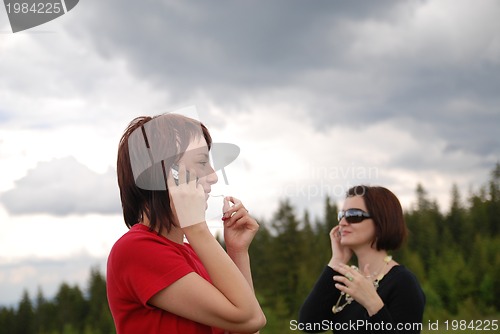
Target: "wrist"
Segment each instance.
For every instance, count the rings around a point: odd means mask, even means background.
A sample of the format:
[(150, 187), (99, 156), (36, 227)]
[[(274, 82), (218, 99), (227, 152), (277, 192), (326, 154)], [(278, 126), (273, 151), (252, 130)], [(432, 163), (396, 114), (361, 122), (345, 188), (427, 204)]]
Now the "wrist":
[(237, 248), (226, 245), (226, 251), (227, 253), (231, 258), (236, 257), (248, 257), (249, 255), (248, 248)]
[(376, 314), (383, 308), (384, 304), (382, 300), (381, 300), (379, 296), (378, 298), (369, 304), (366, 308), (368, 315), (371, 317)]
[(341, 264), (347, 264), (348, 260), (343, 259), (335, 257), (332, 257), (329, 262), (328, 265), (329, 266), (332, 268), (336, 265)]
[(210, 232), (207, 225), (205, 221), (202, 222), (186, 226), (181, 226), (182, 231), (187, 235), (192, 235), (194, 234)]

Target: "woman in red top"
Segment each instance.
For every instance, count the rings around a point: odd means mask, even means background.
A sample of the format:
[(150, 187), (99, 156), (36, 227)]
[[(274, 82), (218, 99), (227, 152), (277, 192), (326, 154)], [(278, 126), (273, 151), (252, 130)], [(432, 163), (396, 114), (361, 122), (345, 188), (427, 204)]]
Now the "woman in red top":
[(110, 253), (107, 266), (107, 291), (109, 303), (118, 334), (157, 333), (255, 333), (265, 325), (266, 320), (254, 293), (248, 251), (249, 246), (258, 229), (258, 225), (238, 199), (231, 197), (224, 198), (224, 236), (227, 253), (219, 244), (208, 229), (205, 219), (206, 201), (212, 185), (218, 181), (208, 156), (211, 145), (211, 137), (205, 126), (199, 122), (181, 115), (167, 114), (154, 117), (140, 117), (130, 123), (119, 144), (117, 168), (119, 186), (125, 223), (131, 229), (116, 242)]

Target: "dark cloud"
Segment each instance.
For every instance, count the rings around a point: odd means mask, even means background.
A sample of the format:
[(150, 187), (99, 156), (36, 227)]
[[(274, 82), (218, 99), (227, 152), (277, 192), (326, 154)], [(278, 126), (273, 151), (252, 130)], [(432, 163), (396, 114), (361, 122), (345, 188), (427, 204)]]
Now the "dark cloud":
[(0, 201), (10, 213), (15, 215), (24, 214), (45, 213), (60, 216), (71, 214), (87, 214), (91, 213), (110, 214), (120, 213), (121, 211), (116, 180), (116, 173), (110, 170), (104, 174), (95, 173), (71, 157), (44, 162), (40, 162), (34, 169), (29, 170), (25, 177), (15, 182), (15, 188), (0, 194)]
[(321, 70), (332, 65), (333, 61), (341, 55), (349, 36), (344, 36), (335, 29), (337, 22), (344, 17), (359, 19), (370, 17), (387, 16), (398, 1), (380, 1), (376, 3), (361, 1), (254, 1), (250, 2), (206, 1), (183, 2), (173, 1), (150, 1), (113, 1), (99, 2), (77, 14), (83, 18), (79, 25), (73, 28), (75, 33), (89, 42), (106, 57), (125, 58), (132, 69), (142, 76), (146, 76), (167, 87), (179, 96), (189, 95), (200, 89), (207, 90), (210, 96), (228, 99), (235, 98), (223, 93), (237, 88), (247, 92), (264, 91), (270, 87), (280, 87), (299, 80), (301, 71)]
[[(171, 92), (173, 100), (184, 101), (201, 91), (219, 105), (240, 103), (244, 99), (275, 95), (275, 99), (282, 99), (293, 104), (300, 100), (308, 116), (319, 130), (338, 124), (355, 128), (364, 124), (410, 118), (433, 128), (435, 137), (449, 142), (449, 149), (460, 148), (481, 156), (500, 155), (500, 142), (492, 137), (491, 126), (500, 124), (499, 101), (495, 87), (500, 87), (500, 64), (491, 57), (492, 46), (498, 33), (486, 17), (481, 21), (481, 13), (489, 15), (485, 5), (479, 6), (472, 23), (466, 25), (450, 13), (447, 27), (431, 16), (423, 24), (416, 19), (434, 6), (446, 6), (445, 2), (433, 3), (426, 1), (263, 1), (241, 2), (219, 1), (187, 1), (108, 1), (96, 3), (91, 8), (82, 5), (68, 29), (106, 57), (126, 60), (129, 68), (139, 77), (147, 79)], [(469, 100), (468, 110), (456, 111), (448, 106), (458, 99)], [(422, 135), (418, 128), (407, 128), (415, 137)], [(478, 108), (484, 111), (484, 115), (474, 112)], [(472, 132), (474, 137), (463, 135)]]

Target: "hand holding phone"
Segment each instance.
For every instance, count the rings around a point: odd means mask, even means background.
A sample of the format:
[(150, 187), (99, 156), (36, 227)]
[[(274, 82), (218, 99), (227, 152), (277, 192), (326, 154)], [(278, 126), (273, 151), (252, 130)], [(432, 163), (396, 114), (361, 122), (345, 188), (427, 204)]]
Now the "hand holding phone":
[[(182, 164), (181, 166), (176, 166), (177, 170), (172, 167), (171, 172), (172, 177), (168, 181), (169, 194), (180, 226), (182, 228), (200, 223), (205, 222), (205, 208), (206, 204), (204, 191), (202, 186), (195, 181), (189, 181), (189, 173)], [(197, 174), (193, 170), (191, 175), (195, 176)], [(179, 182), (179, 180), (186, 179), (186, 182)]]

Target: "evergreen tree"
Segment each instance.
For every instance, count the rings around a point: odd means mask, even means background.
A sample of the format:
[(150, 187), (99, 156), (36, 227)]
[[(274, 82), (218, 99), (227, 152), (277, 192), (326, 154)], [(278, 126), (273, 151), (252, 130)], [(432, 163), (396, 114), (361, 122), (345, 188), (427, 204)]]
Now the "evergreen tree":
[(29, 334), (33, 333), (34, 329), (34, 325), (35, 321), (33, 305), (27, 290), (24, 290), (22, 297), (18, 310), (15, 323), (16, 323), (15, 330), (15, 334)]
[(84, 329), (84, 325), (88, 312), (88, 307), (87, 302), (78, 286), (71, 287), (67, 283), (63, 283), (60, 288), (55, 298), (57, 317), (57, 323), (58, 329), (62, 332), (70, 332), (75, 331), (82, 332)]
[(294, 211), (288, 200), (280, 202), (278, 210), (274, 217), (272, 225), (277, 233), (272, 249), (272, 253), (274, 261), (270, 270), (273, 274), (275, 285), (275, 293), (277, 297), (283, 298), (289, 315), (293, 314), (300, 304), (299, 296), (300, 264), (306, 254), (299, 229), (299, 222), (296, 218)]
[(110, 311), (108, 305), (106, 290), (106, 283), (105, 279), (101, 274), (97, 266), (91, 269), (88, 287), (88, 314), (86, 324), (86, 331), (95, 334), (108, 334), (112, 333), (114, 329), (114, 325), (112, 317), (110, 315)]
[(466, 214), (466, 210), (462, 205), (458, 187), (455, 183), (452, 188), (450, 212), (446, 217), (446, 232), (450, 232), (452, 241), (448, 235), (446, 235), (441, 238), (441, 244), (447, 245), (453, 242), (462, 246), (462, 251), (469, 253), (471, 251), (473, 243), (471, 242), (475, 233), (473, 224), (468, 218)]
[(54, 304), (47, 301), (43, 294), (41, 287), (38, 287), (35, 306), (35, 333), (48, 333), (51, 329), (55, 329), (56, 325), (54, 321), (56, 317), (55, 309)]
[(249, 253), (254, 286), (259, 298), (263, 305), (268, 305), (272, 308), (273, 300), (268, 291), (267, 287), (269, 283), (269, 278), (271, 274), (271, 269), (273, 265), (273, 261), (274, 257), (271, 253), (274, 239), (268, 226), (263, 220), (259, 221), (260, 226), (259, 230), (250, 246)]
[(422, 185), (420, 184), (416, 188), (417, 200), (417, 208), (405, 214), (405, 220), (410, 231), (409, 242), (410, 248), (416, 251), (422, 258), (426, 271), (434, 264), (433, 261), (437, 255), (438, 241), (439, 239), (438, 226), (441, 220), (439, 210), (436, 203), (431, 202), (427, 197), (427, 194)]
[(489, 200), (487, 205), (488, 223), (489, 221), (488, 228), (489, 226), (488, 232), (494, 235), (498, 235), (500, 231), (500, 163), (497, 163), (494, 169), (491, 174), (491, 179), (489, 183)]
[(15, 333), (16, 319), (16, 314), (13, 308), (7, 307), (3, 307), (1, 308), (0, 309), (0, 334), (10, 334)]

